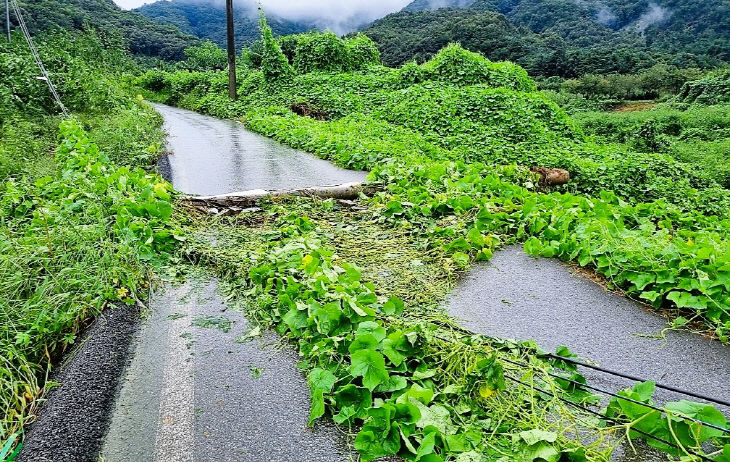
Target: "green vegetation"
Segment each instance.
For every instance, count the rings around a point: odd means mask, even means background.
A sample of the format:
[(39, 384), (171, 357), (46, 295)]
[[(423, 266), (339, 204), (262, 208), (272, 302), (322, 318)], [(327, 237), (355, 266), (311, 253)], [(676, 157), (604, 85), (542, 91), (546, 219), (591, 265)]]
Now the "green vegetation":
[[(549, 460), (606, 460), (611, 450), (606, 441), (617, 427), (605, 432), (560, 402), (560, 398), (591, 402), (591, 397), (544, 374), (559, 365), (539, 361), (530, 345), (511, 345), (463, 333), (434, 306), (452, 274), (467, 269), (473, 261), (486, 260), (504, 243), (523, 242), (529, 254), (575, 261), (596, 271), (637, 299), (676, 313), (675, 326), (701, 321), (725, 341), (730, 330), (728, 191), (708, 176), (666, 154), (640, 151), (618, 143), (607, 145), (586, 136), (579, 126), (536, 88), (523, 69), (508, 63), (496, 63), (452, 45), (421, 66), (411, 63), (395, 70), (372, 63), (358, 71), (348, 67), (348, 43), (325, 33), (275, 40), (265, 26), (260, 62), (240, 70), (242, 85), (237, 102), (226, 99), (219, 72), (148, 72), (137, 80), (152, 98), (218, 116), (240, 118), (249, 128), (347, 167), (371, 169), (370, 181), (384, 188), (365, 202), (369, 207), (362, 219), (375, 235), (391, 230), (436, 260), (445, 272), (426, 270), (437, 283), (430, 301), (404, 297), (399, 287), (412, 277), (409, 271), (389, 284), (377, 277), (366, 251), (342, 245), (344, 230), (330, 223), (344, 223), (336, 203), (267, 205), (253, 228), (230, 225), (216, 229), (224, 238), (208, 239), (211, 224), (204, 224), (200, 239), (192, 229), (185, 250), (193, 262), (209, 265), (228, 285), (230, 296), (246, 304), (248, 315), (297, 343), (312, 389), (312, 421), (328, 413), (337, 422), (361, 428), (353, 443), (365, 461), (396, 453), (409, 460), (475, 460), (479, 457), (534, 460), (539, 453)], [(717, 449), (727, 442), (722, 435), (694, 432), (686, 418), (702, 414), (727, 424), (716, 411), (671, 404), (666, 411), (640, 416), (618, 402), (609, 407), (607, 415), (633, 426), (650, 417), (656, 425), (651, 434), (664, 435), (669, 421), (688, 430), (669, 438), (696, 452), (704, 442)], [(528, 166), (568, 167), (575, 177), (571, 185), (553, 193), (543, 191)], [(588, 429), (601, 436), (588, 446), (574, 436)], [(529, 377), (527, 389), (513, 383), (508, 377)], [(648, 385), (635, 393), (649, 401)], [(509, 360), (529, 363), (514, 369)], [(503, 416), (494, 427), (493, 415)]]
[(562, 0), (539, 1), (535, 0), (509, 0), (443, 1), (434, 3), (459, 8), (428, 11), (430, 1), (417, 1), (403, 11), (387, 16), (362, 31), (378, 43), (385, 63), (392, 66), (401, 65), (413, 59), (423, 63), (449, 43), (458, 42), (471, 51), (479, 52), (494, 60), (511, 60), (524, 67), (531, 75), (577, 77), (587, 74), (632, 74), (659, 64), (681, 68), (711, 68), (730, 60), (730, 37), (726, 28), (720, 26), (730, 14), (727, 3), (720, 0), (698, 2), (690, 0), (659, 0), (655, 2), (631, 0), (584, 1)]
[[(190, 34), (205, 40), (209, 40), (222, 47), (226, 47), (226, 15), (224, 3), (197, 1), (173, 0), (175, 1), (158, 1), (144, 5), (134, 11), (156, 23), (175, 27), (185, 33)], [(255, 8), (247, 8), (246, 4), (236, 4), (234, 11), (235, 37), (237, 46), (249, 46), (260, 38), (260, 34), (258, 26), (258, 14)], [(301, 33), (313, 28), (311, 24), (298, 23), (272, 17), (269, 22), (276, 35), (288, 35)]]
[(730, 104), (710, 106), (702, 106), (696, 105), (684, 110), (668, 105), (662, 105), (643, 111), (604, 113), (606, 112), (590, 112), (577, 114), (576, 119), (586, 134), (594, 135), (598, 141), (608, 143), (621, 143), (628, 146), (632, 149), (647, 152), (662, 152), (688, 165), (705, 177), (712, 179), (725, 188), (730, 188)]
[[(123, 44), (128, 50), (137, 55), (172, 60), (182, 60), (185, 48), (195, 44), (196, 40), (193, 36), (185, 34), (175, 27), (160, 25), (138, 14), (121, 10), (112, 0), (17, 0), (24, 13), (28, 26), (34, 35), (39, 32), (59, 29), (83, 31), (95, 30), (107, 44)], [(17, 29), (17, 19), (11, 13), (11, 21)]]
[[(571, 260), (604, 276), (609, 284), (650, 305), (674, 313), (673, 327), (701, 324), (724, 343), (730, 336), (730, 197), (726, 174), (709, 162), (726, 158), (727, 107), (701, 105), (725, 101), (724, 73), (693, 75), (653, 69), (667, 92), (681, 85), (675, 107), (609, 116), (586, 113), (573, 120), (538, 88), (522, 67), (509, 62), (494, 62), (456, 45), (448, 45), (422, 64), (410, 61), (397, 69), (381, 66), (377, 45), (363, 34), (342, 40), (331, 33), (311, 33), (278, 39), (262, 17), (261, 40), (244, 52), (238, 101), (228, 100), (222, 51), (210, 42), (188, 49), (182, 64), (145, 72), (129, 58), (124, 43), (103, 32), (79, 35), (57, 32), (39, 36), (43, 58), (73, 116), (62, 121), (20, 40), (0, 48), (0, 178), (4, 181), (0, 203), (0, 354), (0, 456), (6, 457), (43, 394), (49, 365), (74, 342), (79, 331), (109, 303), (137, 303), (154, 275), (174, 254), (211, 269), (224, 283), (228, 298), (241, 304), (260, 328), (273, 328), (297, 346), (311, 391), (310, 425), (325, 415), (357, 432), (352, 443), (365, 462), (389, 455), (425, 462), (493, 460), (606, 461), (620, 438), (648, 438), (640, 430), (674, 443), (669, 445), (646, 439), (649, 445), (678, 457), (701, 453), (720, 462), (730, 459), (729, 437), (707, 425), (727, 426), (727, 419), (713, 407), (682, 401), (652, 411), (618, 398), (599, 410), (597, 398), (575, 385), (586, 380), (566, 362), (545, 359), (534, 344), (506, 342), (465, 332), (438, 308), (451, 283), (475, 261), (488, 260), (501, 245), (520, 242), (531, 255)], [(258, 214), (238, 219), (179, 220), (173, 217), (174, 193), (170, 185), (149, 171), (161, 149), (160, 119), (135, 94), (138, 85), (150, 98), (219, 116), (240, 118), (249, 128), (347, 167), (367, 169), (377, 192), (349, 211), (333, 200), (265, 203)], [(529, 167), (563, 167), (573, 173), (571, 184), (548, 191)], [(514, 1), (510, 15), (543, 32), (551, 27), (565, 35), (555, 9), (545, 25)], [(649, 381), (621, 394), (637, 401), (651, 402), (654, 386)], [(193, 318), (192, 325), (229, 330), (231, 321), (217, 316)], [(712, 147), (701, 161), (690, 147), (699, 140)], [(593, 405), (612, 425), (570, 404)], [(622, 80), (615, 76), (608, 85), (616, 90)], [(589, 89), (590, 77), (577, 81)], [(563, 346), (558, 355), (573, 355)]]
[[(75, 342), (76, 336), (109, 303), (132, 303), (148, 289), (151, 267), (158, 265), (175, 247), (175, 231), (170, 223), (172, 186), (140, 167), (152, 168), (161, 149), (162, 135), (160, 117), (135, 97), (128, 84), (131, 74), (139, 71), (122, 47), (109, 45), (93, 33), (82, 35), (58, 32), (37, 37), (46, 67), (73, 116), (62, 121), (43, 81), (36, 79), (35, 64), (21, 36), (15, 36), (12, 45), (0, 44), (1, 139), (0, 152), (0, 319), (0, 443), (13, 439), (32, 415), (45, 391), (45, 380), (52, 362)], [(102, 141), (96, 144), (82, 126)]]

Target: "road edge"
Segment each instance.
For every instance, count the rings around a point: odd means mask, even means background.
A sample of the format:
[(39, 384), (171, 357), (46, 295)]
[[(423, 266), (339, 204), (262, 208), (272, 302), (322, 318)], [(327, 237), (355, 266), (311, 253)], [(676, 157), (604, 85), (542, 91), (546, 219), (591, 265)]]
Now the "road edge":
[(79, 340), (76, 347), (65, 355), (59, 367), (49, 380), (62, 384), (49, 392), (39, 410), (37, 420), (27, 428), (23, 447), (17, 459), (18, 462), (52, 462), (69, 461), (78, 462), (97, 462), (109, 426), (124, 374), (133, 350), (134, 340), (141, 324), (141, 310), (139, 306), (111, 305), (103, 311)]

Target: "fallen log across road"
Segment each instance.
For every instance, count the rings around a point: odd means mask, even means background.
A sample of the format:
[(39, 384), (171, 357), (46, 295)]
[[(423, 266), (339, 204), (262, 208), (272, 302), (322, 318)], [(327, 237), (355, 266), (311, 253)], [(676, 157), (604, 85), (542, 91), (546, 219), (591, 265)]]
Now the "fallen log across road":
[(296, 189), (274, 190), (257, 189), (212, 196), (186, 196), (182, 198), (182, 202), (204, 213), (229, 216), (256, 210), (262, 200), (277, 200), (298, 197), (311, 197), (323, 199), (352, 200), (359, 198), (361, 194), (372, 194), (383, 187), (378, 185), (365, 184), (361, 182), (353, 182), (343, 184), (318, 186)]

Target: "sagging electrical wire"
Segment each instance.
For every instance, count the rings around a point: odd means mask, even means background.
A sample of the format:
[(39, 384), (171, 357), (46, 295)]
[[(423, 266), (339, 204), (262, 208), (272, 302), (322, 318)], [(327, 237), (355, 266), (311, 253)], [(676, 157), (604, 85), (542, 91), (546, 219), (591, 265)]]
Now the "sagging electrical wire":
[[(560, 400), (583, 411), (596, 416), (605, 421), (610, 422), (618, 426), (624, 426), (627, 424), (614, 418), (606, 416), (594, 410), (588, 408), (566, 398), (557, 396), (553, 393), (541, 389), (533, 385), (520, 380), (506, 374), (503, 374), (505, 378), (548, 396), (555, 396)], [(654, 440), (706, 461), (712, 462), (712, 459), (691, 449), (685, 448), (675, 443), (665, 439), (636, 428), (630, 428), (630, 430), (643, 436)]]
[[(604, 390), (588, 384), (576, 381), (572, 379), (550, 372), (546, 372), (546, 374), (554, 378), (568, 382), (584, 390), (582, 391), (592, 390), (618, 399), (636, 404), (661, 413), (666, 412), (667, 411), (654, 405), (629, 398), (610, 391)], [(730, 429), (707, 422), (695, 418), (684, 416), (679, 417), (726, 433), (730, 433)], [(501, 361), (521, 367), (525, 367), (529, 368), (529, 365), (504, 358), (500, 358)]]
[(40, 78), (46, 82), (53, 98), (60, 108), (65, 117), (69, 117), (69, 114), (60, 97), (44, 65), (30, 34), (19, 6), (18, 5), (17, 0), (10, 0), (10, 3), (17, 17), (19, 25), (36, 63), (42, 74)]

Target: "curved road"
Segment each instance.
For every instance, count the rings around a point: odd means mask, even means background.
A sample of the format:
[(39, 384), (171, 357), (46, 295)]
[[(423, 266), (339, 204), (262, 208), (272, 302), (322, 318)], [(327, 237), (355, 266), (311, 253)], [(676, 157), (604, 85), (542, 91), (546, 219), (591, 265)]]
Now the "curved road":
[[(141, 328), (102, 452), (104, 462), (207, 462), (310, 461), (337, 462), (351, 460), (344, 435), (337, 428), (325, 422), (308, 429), (309, 391), (305, 378), (295, 365), (299, 360), (294, 350), (276, 345), (280, 339), (271, 332), (249, 342), (236, 342), (250, 328), (240, 312), (229, 311), (218, 293), (216, 281), (189, 281), (179, 287), (170, 287), (151, 296), (148, 316)], [(208, 117), (189, 111), (162, 105), (154, 106), (164, 116), (170, 154), (161, 163), (161, 169), (178, 190), (191, 194), (212, 195), (252, 189), (280, 189), (363, 181), (367, 173), (344, 170), (306, 153), (289, 148), (245, 129), (241, 123)]]

